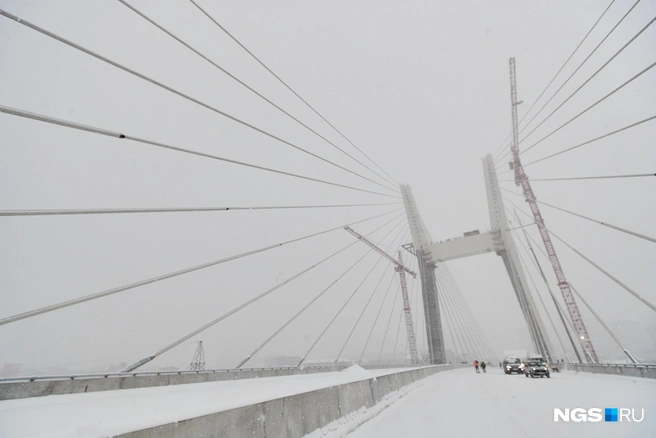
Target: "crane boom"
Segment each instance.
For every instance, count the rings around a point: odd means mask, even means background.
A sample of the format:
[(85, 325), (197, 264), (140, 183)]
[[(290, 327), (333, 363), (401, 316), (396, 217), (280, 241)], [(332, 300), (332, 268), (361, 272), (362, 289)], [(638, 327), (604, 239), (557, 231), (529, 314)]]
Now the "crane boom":
[(400, 268), (404, 271), (416, 278), (416, 273), (408, 268), (400, 262), (395, 259), (386, 252), (367, 239), (367, 238), (354, 230), (351, 227), (347, 226), (344, 229), (361, 241), (386, 258), (394, 264), (398, 268)]
[(408, 345), (411, 357), (412, 364), (419, 364), (419, 358), (416, 342), (416, 338), (407, 288), (406, 276), (406, 272), (416, 278), (416, 273), (405, 266), (403, 262), (401, 251), (398, 251), (398, 261), (365, 237), (346, 225), (344, 229), (387, 259), (395, 265), (395, 271), (399, 273), (403, 302), (403, 309), (406, 328)]

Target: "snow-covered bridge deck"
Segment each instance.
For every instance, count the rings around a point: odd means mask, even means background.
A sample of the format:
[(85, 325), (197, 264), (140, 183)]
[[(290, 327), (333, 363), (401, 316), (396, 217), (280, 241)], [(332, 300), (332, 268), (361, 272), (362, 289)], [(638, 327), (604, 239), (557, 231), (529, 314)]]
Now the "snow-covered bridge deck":
[[(553, 374), (551, 379), (528, 379), (520, 375), (505, 375), (497, 368), (488, 369), (487, 374), (476, 374), (472, 368), (452, 371), (435, 375), (425, 379), (425, 383), (383, 411), (377, 416), (359, 427), (349, 438), (446, 437), (563, 437), (656, 437), (656, 380), (650, 379), (568, 372)], [(554, 408), (577, 408), (610, 407), (644, 409), (644, 419), (641, 423), (571, 422), (554, 422)]]
[(254, 404), (273, 399), (399, 372), (409, 368), (366, 370), (359, 368), (334, 372), (224, 381), (181, 385), (38, 397), (0, 402), (0, 437), (78, 437), (83, 438), (104, 437)]
[[(567, 372), (552, 375), (552, 379), (527, 379), (518, 375), (506, 376), (497, 368), (488, 369), (488, 374), (477, 374), (470, 368), (438, 373), (415, 383), (411, 391), (402, 391), (405, 395), (387, 408), (377, 407), (351, 416), (348, 427), (322, 430), (329, 437), (339, 437), (365, 419), (379, 413), (348, 436), (353, 438), (482, 436), (511, 438), (552, 436), (557, 437), (651, 437), (656, 435), (656, 380), (649, 379)], [(360, 369), (337, 372), (252, 379), (30, 398), (0, 402), (0, 437), (95, 437), (108, 436), (259, 403), (264, 401), (399, 372), (408, 368), (365, 371)], [(553, 422), (553, 409), (611, 407), (645, 409), (644, 419), (640, 424)]]

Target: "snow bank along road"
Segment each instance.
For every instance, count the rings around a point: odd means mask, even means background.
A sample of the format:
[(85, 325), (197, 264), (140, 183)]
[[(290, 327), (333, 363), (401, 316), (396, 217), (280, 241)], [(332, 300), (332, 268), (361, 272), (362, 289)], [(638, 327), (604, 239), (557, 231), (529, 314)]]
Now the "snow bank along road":
[[(554, 373), (551, 379), (528, 379), (521, 375), (504, 375), (500, 369), (488, 368), (487, 374), (476, 374), (472, 368), (439, 373), (426, 379), (424, 384), (417, 388), (348, 435), (349, 438), (449, 437), (501, 437), (505, 438), (528, 437), (593, 437), (597, 438), (612, 437), (656, 437), (656, 380), (650, 379), (600, 375), (570, 372)], [(640, 420), (639, 410), (644, 408), (644, 419), (641, 423), (617, 422), (554, 422), (554, 408), (578, 408), (586, 409), (600, 407), (634, 408)]]
[(385, 369), (366, 371), (356, 366), (340, 372), (309, 374), (168, 386), (87, 393), (60, 395), (5, 401), (0, 401), (0, 438), (17, 437), (77, 437), (82, 438), (105, 437), (167, 423), (231, 409), (291, 395), (407, 370), (409, 368)]

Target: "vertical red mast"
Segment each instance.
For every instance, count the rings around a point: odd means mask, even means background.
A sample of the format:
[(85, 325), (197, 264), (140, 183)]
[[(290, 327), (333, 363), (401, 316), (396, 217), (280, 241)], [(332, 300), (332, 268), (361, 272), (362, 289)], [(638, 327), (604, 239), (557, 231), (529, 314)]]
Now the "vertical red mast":
[(511, 163), (515, 173), (515, 184), (522, 187), (525, 200), (529, 204), (553, 268), (569, 314), (584, 352), (589, 362), (596, 363), (598, 359), (570, 287), (567, 281), (546, 227), (527, 176), (522, 166), (519, 156), (519, 149), (517, 111), (517, 105), (522, 102), (517, 102), (515, 58), (509, 59), (511, 94), (512, 118), (512, 143), (511, 148), (513, 159)]

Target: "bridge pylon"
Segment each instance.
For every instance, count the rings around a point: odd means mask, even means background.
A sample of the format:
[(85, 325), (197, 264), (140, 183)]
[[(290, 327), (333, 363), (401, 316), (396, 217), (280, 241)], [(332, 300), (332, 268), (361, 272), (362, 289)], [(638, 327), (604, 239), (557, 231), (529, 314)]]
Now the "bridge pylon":
[(432, 239), (421, 217), (409, 185), (401, 185), (400, 187), (413, 242), (414, 251), (417, 258), (421, 282), (422, 296), (425, 320), (425, 328), (430, 360), (431, 364), (446, 364), (446, 357), (444, 341), (435, 274), (436, 262), (433, 258), (430, 246)]
[(439, 263), (485, 253), (494, 252), (502, 258), (505, 267), (523, 315), (526, 321), (533, 349), (551, 363), (555, 360), (552, 354), (553, 349), (527, 283), (516, 246), (509, 229), (493, 159), (490, 154), (483, 159), (483, 166), (491, 230), (483, 233), (477, 230), (465, 233), (461, 236), (439, 242), (433, 240), (420, 215), (409, 186), (401, 184), (401, 191), (412, 236), (414, 249), (419, 263), (426, 320), (426, 327), (431, 363), (445, 363), (444, 343), (435, 278), (435, 269), (439, 269)]

